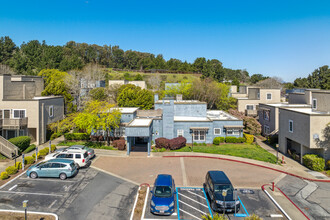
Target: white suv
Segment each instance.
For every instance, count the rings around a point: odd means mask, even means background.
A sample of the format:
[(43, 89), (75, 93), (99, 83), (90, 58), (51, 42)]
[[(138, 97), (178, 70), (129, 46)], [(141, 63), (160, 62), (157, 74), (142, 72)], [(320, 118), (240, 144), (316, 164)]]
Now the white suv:
[(89, 156), (87, 152), (88, 151), (74, 150), (65, 150), (65, 151), (53, 153), (48, 155), (45, 157), (45, 161), (49, 161), (48, 160), (57, 158), (68, 159), (73, 160), (76, 164), (78, 168), (83, 167), (87, 167), (85, 166), (89, 165)]

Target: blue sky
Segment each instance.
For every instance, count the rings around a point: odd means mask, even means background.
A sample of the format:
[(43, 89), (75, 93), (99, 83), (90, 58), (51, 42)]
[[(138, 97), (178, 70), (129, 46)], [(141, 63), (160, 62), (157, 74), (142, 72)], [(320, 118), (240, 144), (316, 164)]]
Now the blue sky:
[(195, 58), (202, 57), (219, 59), (225, 67), (236, 69), (245, 69), (251, 74), (261, 73), (265, 75), (281, 77), (284, 81), (292, 81), (298, 77), (305, 77), (315, 69), (321, 66), (330, 64), (330, 1), (309, 1), (269, 0), (257, 1), (251, 0), (185, 1), (142, 0), (138, 1), (84, 0), (47, 0), (17, 1), (0, 0), (0, 36), (10, 36), (19, 45), (24, 41), (35, 40), (46, 40), (46, 44), (62, 45), (69, 41), (83, 42), (102, 45), (118, 45), (125, 50), (129, 49), (163, 55), (165, 59), (176, 58), (193, 62)]

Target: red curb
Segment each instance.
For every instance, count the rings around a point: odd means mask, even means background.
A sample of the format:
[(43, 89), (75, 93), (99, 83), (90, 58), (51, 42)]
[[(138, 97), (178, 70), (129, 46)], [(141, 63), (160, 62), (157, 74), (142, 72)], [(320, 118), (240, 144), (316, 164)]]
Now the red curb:
[[(275, 186), (275, 188), (276, 188), (290, 201), (303, 215), (309, 220), (311, 219), (296, 205), (283, 191), (279, 188)], [(265, 191), (264, 187), (267, 185), (272, 186), (269, 184), (265, 184), (261, 186), (262, 190)]]
[(147, 183), (143, 183), (139, 185), (141, 186), (139, 187), (143, 186), (147, 186), (149, 187), (151, 186)]
[(294, 174), (288, 172), (273, 168), (262, 165), (256, 164), (249, 162), (241, 161), (233, 159), (217, 157), (205, 156), (192, 156), (185, 155), (181, 156), (162, 156), (165, 157), (186, 157), (199, 158), (216, 159), (223, 160), (240, 163), (251, 165), (268, 169), (282, 173), (292, 176), (302, 179), (315, 182), (329, 182), (330, 184), (330, 180), (312, 179), (304, 177)]

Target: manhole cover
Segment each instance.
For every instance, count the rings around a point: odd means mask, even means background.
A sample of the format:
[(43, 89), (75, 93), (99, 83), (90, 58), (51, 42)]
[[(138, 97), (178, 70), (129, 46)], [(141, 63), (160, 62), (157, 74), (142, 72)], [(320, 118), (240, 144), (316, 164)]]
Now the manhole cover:
[(0, 201), (0, 203), (6, 203), (4, 204), (11, 203), (14, 201), (12, 199), (6, 198), (1, 198)]
[(254, 191), (249, 189), (242, 189), (239, 191), (243, 194), (254, 194)]

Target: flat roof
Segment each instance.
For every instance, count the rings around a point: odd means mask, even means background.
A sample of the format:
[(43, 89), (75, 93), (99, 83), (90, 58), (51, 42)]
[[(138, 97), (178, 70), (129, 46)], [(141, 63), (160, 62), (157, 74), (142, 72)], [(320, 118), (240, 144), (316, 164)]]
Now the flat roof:
[(297, 112), (302, 113), (313, 115), (330, 115), (330, 113), (324, 112), (316, 111), (311, 108), (285, 108), (285, 109)]
[(130, 122), (128, 126), (131, 127), (149, 127), (152, 121), (152, 119), (144, 118), (137, 118), (135, 119), (131, 122)]
[(307, 108), (311, 106), (312, 105), (304, 104), (297, 104), (281, 103), (275, 103), (271, 104), (261, 103), (259, 104), (265, 105), (277, 107), (305, 107)]
[(231, 115), (230, 114), (220, 110), (207, 110), (207, 117), (211, 120), (239, 120), (239, 119)]
[[(173, 100), (174, 102), (174, 104), (206, 104), (206, 102), (204, 102), (197, 100)], [(163, 102), (164, 101), (164, 103), (170, 103), (170, 101), (172, 100), (159, 100), (154, 103), (159, 104), (163, 104)]]
[(123, 107), (117, 108), (119, 107), (113, 107), (115, 108), (111, 108), (110, 111), (113, 110), (118, 110), (123, 114), (128, 114), (133, 113), (139, 109), (138, 107)]
[(174, 116), (174, 121), (196, 121), (209, 122), (210, 120), (209, 118), (205, 117), (201, 117), (185, 116)]

